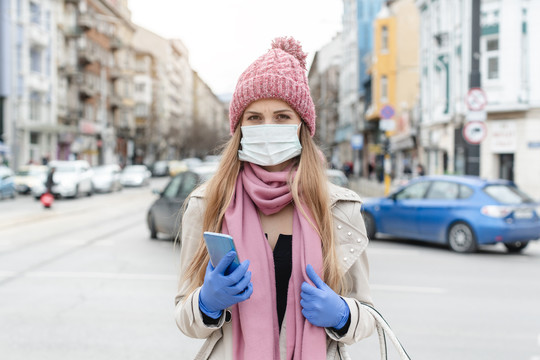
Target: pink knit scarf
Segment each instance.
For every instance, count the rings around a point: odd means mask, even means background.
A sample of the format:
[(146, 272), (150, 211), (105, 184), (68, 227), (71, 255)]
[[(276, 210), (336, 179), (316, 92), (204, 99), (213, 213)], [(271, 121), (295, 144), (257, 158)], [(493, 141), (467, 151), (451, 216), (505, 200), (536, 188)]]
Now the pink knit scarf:
[[(225, 214), (222, 231), (233, 237), (241, 261), (249, 259), (253, 285), (253, 294), (249, 299), (232, 307), (233, 347), (234, 360), (250, 359), (273, 360), (280, 360), (278, 319), (276, 305), (276, 289), (274, 269), (273, 252), (263, 232), (257, 209), (267, 215), (277, 213), (292, 201), (292, 195), (287, 181), (290, 168), (280, 172), (269, 172), (256, 165), (245, 162), (237, 180), (235, 194), (230, 205)], [(300, 294), (303, 281), (311, 283), (305, 271), (306, 265), (311, 264), (322, 279), (323, 267), (321, 241), (317, 233), (307, 220), (295, 207), (293, 220), (292, 253), (292, 272), (288, 287), (286, 316), (287, 360), (317, 360), (326, 358), (326, 337), (324, 329), (313, 325), (306, 320), (301, 313)]]

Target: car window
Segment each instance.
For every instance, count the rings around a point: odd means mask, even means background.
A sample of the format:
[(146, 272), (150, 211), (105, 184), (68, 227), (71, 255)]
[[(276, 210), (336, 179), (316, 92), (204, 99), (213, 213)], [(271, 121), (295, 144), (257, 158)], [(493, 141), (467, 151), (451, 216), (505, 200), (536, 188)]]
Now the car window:
[(185, 173), (184, 176), (184, 180), (182, 183), (178, 193), (178, 197), (182, 198), (186, 198), (193, 190), (197, 185), (197, 177), (195, 174), (191, 173)]
[(395, 198), (398, 200), (413, 199), (419, 199), (423, 198), (426, 191), (430, 184), (429, 180), (416, 183), (412, 184), (406, 187), (396, 194)]
[(491, 197), (500, 202), (506, 204), (514, 204), (529, 203), (534, 202), (530, 197), (515, 187), (503, 184), (487, 185), (483, 190)]
[(462, 185), (459, 185), (459, 198), (461, 199), (465, 199), (470, 197), (473, 195), (474, 191), (471, 187), (464, 185), (460, 184)]
[(459, 184), (451, 182), (445, 181), (434, 181), (428, 191), (426, 195), (426, 199), (437, 199), (454, 200), (458, 198), (459, 192)]
[(179, 175), (180, 176), (173, 177), (169, 184), (168, 185), (165, 189), (163, 193), (163, 197), (171, 199), (174, 198), (178, 192), (179, 191), (183, 176)]

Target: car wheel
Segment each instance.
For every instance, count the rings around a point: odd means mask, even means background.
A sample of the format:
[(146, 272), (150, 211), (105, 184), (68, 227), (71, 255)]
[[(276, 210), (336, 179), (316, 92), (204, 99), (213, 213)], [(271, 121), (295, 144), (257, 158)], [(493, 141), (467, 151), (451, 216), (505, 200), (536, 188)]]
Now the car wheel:
[(376, 230), (376, 226), (374, 218), (371, 214), (364, 212), (362, 212), (362, 214), (364, 221), (366, 229), (368, 239), (371, 240), (371, 239), (375, 239)]
[(153, 239), (157, 239), (157, 232), (153, 215), (149, 214), (148, 215), (147, 220), (149, 231), (150, 229), (150, 238)]
[(462, 222), (458, 222), (451, 226), (448, 232), (448, 244), (451, 250), (460, 253), (472, 253), (477, 251), (477, 244), (475, 236), (470, 226)]
[(528, 241), (518, 242), (520, 241), (513, 243), (506, 243), (504, 244), (507, 249), (508, 252), (511, 253), (518, 253), (520, 252), (528, 246), (529, 242)]

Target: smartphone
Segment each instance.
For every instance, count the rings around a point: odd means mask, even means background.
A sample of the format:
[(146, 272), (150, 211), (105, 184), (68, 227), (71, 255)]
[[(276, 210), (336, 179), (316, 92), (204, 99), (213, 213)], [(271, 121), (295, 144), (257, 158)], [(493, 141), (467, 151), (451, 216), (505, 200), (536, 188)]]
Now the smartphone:
[[(208, 232), (204, 232), (203, 235), (210, 258), (213, 266), (216, 267), (221, 260), (228, 252), (232, 250), (236, 251), (233, 239), (230, 235), (220, 233)], [(233, 261), (225, 271), (225, 275), (229, 274), (237, 268), (240, 264), (239, 258), (237, 254)]]

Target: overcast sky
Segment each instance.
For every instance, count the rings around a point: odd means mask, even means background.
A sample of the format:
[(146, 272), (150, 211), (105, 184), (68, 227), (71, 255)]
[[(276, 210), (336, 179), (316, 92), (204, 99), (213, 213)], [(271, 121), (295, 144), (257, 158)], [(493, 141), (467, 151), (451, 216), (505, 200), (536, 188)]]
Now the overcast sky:
[(129, 0), (129, 7), (132, 12), (132, 21), (166, 38), (180, 38), (188, 48), (191, 66), (216, 94), (225, 94), (233, 92), (237, 79), (246, 67), (270, 48), (271, 40), (279, 36), (293, 36), (302, 43), (304, 51), (308, 53), (308, 69), (314, 53), (331, 40), (342, 28), (342, 0)]

